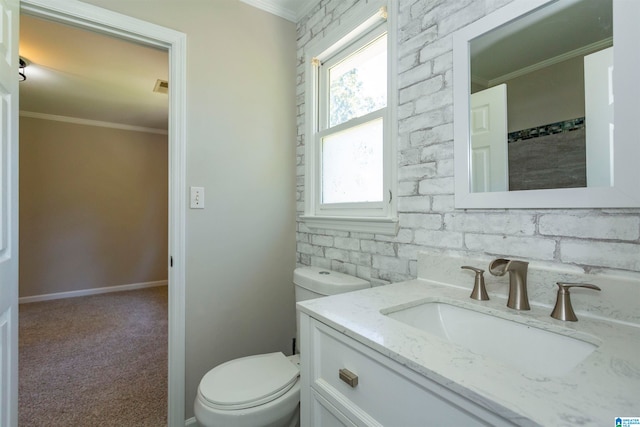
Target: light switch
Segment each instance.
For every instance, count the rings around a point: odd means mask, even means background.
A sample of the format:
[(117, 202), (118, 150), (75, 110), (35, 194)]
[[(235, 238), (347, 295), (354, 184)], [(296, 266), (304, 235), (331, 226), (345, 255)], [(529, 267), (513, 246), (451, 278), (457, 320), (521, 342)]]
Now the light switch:
[(191, 186), (190, 189), (190, 208), (195, 209), (204, 209), (204, 198), (205, 196), (204, 191), (204, 187), (195, 187)]

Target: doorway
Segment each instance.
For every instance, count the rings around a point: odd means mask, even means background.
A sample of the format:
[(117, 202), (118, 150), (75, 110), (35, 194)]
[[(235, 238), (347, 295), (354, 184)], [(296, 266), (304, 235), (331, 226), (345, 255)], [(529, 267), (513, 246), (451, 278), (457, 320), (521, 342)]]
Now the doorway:
[(169, 124), (168, 143), (169, 147), (168, 170), (169, 206), (167, 267), (168, 265), (168, 316), (169, 320), (168, 349), (168, 426), (184, 425), (185, 401), (184, 403), (185, 351), (184, 332), (185, 324), (184, 291), (185, 275), (184, 263), (185, 255), (185, 226), (184, 209), (186, 197), (185, 192), (185, 155), (186, 133), (185, 129), (186, 115), (185, 105), (186, 79), (186, 35), (182, 33), (76, 1), (53, 2), (49, 0), (21, 0), (21, 12), (38, 17), (117, 37), (126, 40), (169, 51)]

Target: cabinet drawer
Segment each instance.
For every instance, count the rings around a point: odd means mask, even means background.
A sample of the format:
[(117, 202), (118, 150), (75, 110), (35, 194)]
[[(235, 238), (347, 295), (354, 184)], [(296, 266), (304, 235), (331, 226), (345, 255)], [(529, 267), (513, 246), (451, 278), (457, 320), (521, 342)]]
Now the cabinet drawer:
[(311, 413), (312, 415), (312, 425), (326, 427), (358, 427), (351, 422), (348, 418), (321, 396), (317, 392), (313, 392), (312, 407)]
[[(310, 372), (310, 385), (322, 396), (348, 416), (358, 425), (378, 425), (389, 426), (462, 425), (466, 426), (483, 425), (505, 425), (506, 421), (472, 402), (429, 380), (317, 321), (312, 321), (311, 333)], [(348, 385), (349, 378), (341, 379), (340, 372), (344, 368), (357, 377), (357, 385)]]

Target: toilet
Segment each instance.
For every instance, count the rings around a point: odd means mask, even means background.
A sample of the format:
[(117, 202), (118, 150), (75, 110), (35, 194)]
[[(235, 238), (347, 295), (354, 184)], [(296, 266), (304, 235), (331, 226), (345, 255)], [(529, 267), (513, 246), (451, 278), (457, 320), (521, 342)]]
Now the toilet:
[[(280, 352), (276, 352), (239, 358), (221, 364), (206, 373), (200, 382), (194, 406), (195, 416), (200, 426), (207, 427), (294, 427), (299, 425), (299, 398), (300, 394), (299, 373), (299, 355), (286, 356)], [(371, 287), (369, 282), (349, 275), (316, 267), (301, 267), (294, 270), (295, 302)], [(300, 330), (297, 324), (296, 336)]]

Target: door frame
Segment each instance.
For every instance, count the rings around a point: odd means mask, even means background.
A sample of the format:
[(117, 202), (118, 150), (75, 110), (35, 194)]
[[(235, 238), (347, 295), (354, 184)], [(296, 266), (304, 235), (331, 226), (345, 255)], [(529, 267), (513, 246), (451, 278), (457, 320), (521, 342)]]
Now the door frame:
[(168, 426), (185, 426), (185, 420), (185, 225), (186, 187), (186, 34), (167, 28), (75, 0), (20, 0), (20, 12), (84, 29), (167, 50), (169, 54), (169, 109), (168, 142), (169, 175), (168, 190), (168, 251), (167, 257), (168, 269), (168, 407), (167, 420)]

